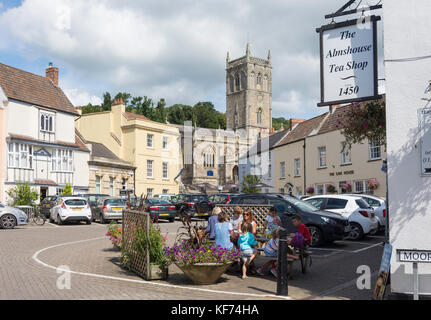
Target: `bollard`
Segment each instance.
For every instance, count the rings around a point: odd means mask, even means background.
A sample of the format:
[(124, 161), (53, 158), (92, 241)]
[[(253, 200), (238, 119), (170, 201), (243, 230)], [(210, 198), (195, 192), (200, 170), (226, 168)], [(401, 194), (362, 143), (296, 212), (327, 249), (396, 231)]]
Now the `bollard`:
[(288, 234), (286, 229), (280, 229), (279, 234), (278, 260), (277, 264), (278, 271), (277, 286), (277, 290), (276, 295), (288, 296), (288, 270), (287, 247), (288, 249), (287, 240), (287, 236)]

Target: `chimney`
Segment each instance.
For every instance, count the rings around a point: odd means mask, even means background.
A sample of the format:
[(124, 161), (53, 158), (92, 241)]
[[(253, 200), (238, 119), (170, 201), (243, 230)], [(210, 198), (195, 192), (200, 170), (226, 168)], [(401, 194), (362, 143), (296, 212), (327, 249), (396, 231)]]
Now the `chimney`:
[(293, 127), (297, 124), (301, 123), (305, 121), (305, 119), (301, 119), (291, 118), (289, 122), (290, 126), (289, 130), (290, 129), (291, 131)]
[(82, 115), (82, 107), (75, 107), (75, 111), (80, 115)]
[(335, 105), (331, 105), (329, 106), (329, 110), (330, 114), (333, 114), (336, 109), (336, 108), (340, 106), (339, 104)]
[(53, 67), (53, 65), (50, 61), (48, 68), (46, 70), (46, 78), (50, 79), (54, 84), (58, 86), (59, 83), (58, 80), (59, 69), (57, 67)]
[(125, 104), (124, 103), (122, 98), (118, 98), (120, 99), (114, 99), (114, 102), (113, 100), (112, 106), (119, 105)]

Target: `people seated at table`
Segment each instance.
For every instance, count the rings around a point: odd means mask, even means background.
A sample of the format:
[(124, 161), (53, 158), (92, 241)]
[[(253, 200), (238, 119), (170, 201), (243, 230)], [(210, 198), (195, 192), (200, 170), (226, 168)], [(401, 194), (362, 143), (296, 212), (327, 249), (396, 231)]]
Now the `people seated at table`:
[(242, 220), (239, 224), (239, 229), (242, 230), (242, 224), (245, 222), (247, 222), (251, 224), (252, 225), (252, 229), (251, 233), (255, 236), (256, 236), (257, 228), (257, 224), (255, 220), (252, 212), (251, 209), (245, 209), (243, 213), (243, 222)]
[(264, 252), (265, 256), (270, 257), (274, 257), (275, 259), (267, 261), (264, 265), (257, 269), (257, 273), (262, 276), (265, 275), (266, 267), (267, 269), (270, 265), (271, 266), (270, 271), (276, 278), (277, 276), (277, 267), (275, 262), (277, 261), (278, 252), (279, 240), (279, 234), (278, 229), (274, 229), (271, 233), (271, 237), (270, 239), (266, 244), (264, 248)]
[(269, 213), (266, 217), (264, 223), (264, 229), (266, 234), (269, 235), (275, 230), (283, 226), (281, 220), (277, 214), (277, 210), (275, 206), (274, 206), (270, 208)]
[[(311, 243), (311, 235), (309, 229), (302, 222), (301, 216), (299, 215), (294, 215), (292, 218), (292, 222), (294, 226), (298, 228), (298, 229), (297, 233), (291, 233), (290, 236), (291, 240), (288, 240), (288, 244), (290, 244), (297, 248), (304, 249), (302, 248), (307, 248)], [(299, 240), (299, 239), (303, 239), (304, 240)]]
[(228, 217), (227, 214), (223, 213), (219, 213), (217, 217), (218, 217), (218, 222), (216, 223), (214, 227), (215, 231), (215, 244), (220, 246), (222, 248), (228, 249), (232, 249), (234, 244), (230, 241), (233, 235), (233, 230), (231, 225), (228, 221)]
[(218, 214), (222, 213), (220, 207), (216, 207), (212, 209), (212, 214), (208, 220), (208, 224), (206, 229), (206, 233), (209, 235), (209, 239), (212, 240), (216, 239), (215, 238), (215, 225), (218, 221)]
[(254, 247), (257, 243), (252, 232), (253, 228), (252, 229), (252, 224), (244, 220), (241, 224), (241, 230), (242, 232), (239, 237), (238, 242), (239, 247), (241, 252), (241, 258), (243, 263), (242, 270), (242, 279), (247, 279), (247, 265), (250, 266), (256, 256), (257, 251)]
[(240, 227), (239, 229), (240, 224), (243, 220), (242, 213), (242, 209), (239, 207), (235, 207), (233, 213), (232, 217), (230, 219), (230, 223), (232, 227), (233, 231), (232, 240), (235, 246), (236, 245), (237, 245), (238, 238), (240, 233)]

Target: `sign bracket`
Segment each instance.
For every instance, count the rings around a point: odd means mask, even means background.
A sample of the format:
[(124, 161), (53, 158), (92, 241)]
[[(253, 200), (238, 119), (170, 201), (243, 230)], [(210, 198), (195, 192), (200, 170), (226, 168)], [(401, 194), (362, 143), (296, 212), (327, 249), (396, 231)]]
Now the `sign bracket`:
[[(359, 5), (363, 2), (361, 0), (355, 9), (345, 11), (345, 10), (357, 1), (354, 0), (350, 0), (345, 4), (338, 10), (334, 13), (325, 15), (325, 19), (335, 18), (336, 17), (353, 14), (361, 12), (364, 13), (364, 8), (358, 9)], [(382, 7), (381, 0), (375, 5), (367, 7), (367, 11), (370, 10), (374, 10), (383, 8)]]

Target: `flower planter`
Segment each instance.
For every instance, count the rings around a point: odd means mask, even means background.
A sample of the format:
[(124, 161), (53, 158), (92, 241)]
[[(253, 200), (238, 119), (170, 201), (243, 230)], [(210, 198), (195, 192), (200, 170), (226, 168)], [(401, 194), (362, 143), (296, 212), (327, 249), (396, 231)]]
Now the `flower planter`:
[(231, 266), (233, 262), (223, 264), (219, 263), (200, 263), (185, 265), (176, 265), (196, 284), (215, 284), (226, 270)]
[(152, 263), (150, 263), (149, 267), (148, 278), (145, 280), (166, 280), (168, 277), (168, 268), (167, 266), (161, 267), (160, 265)]

